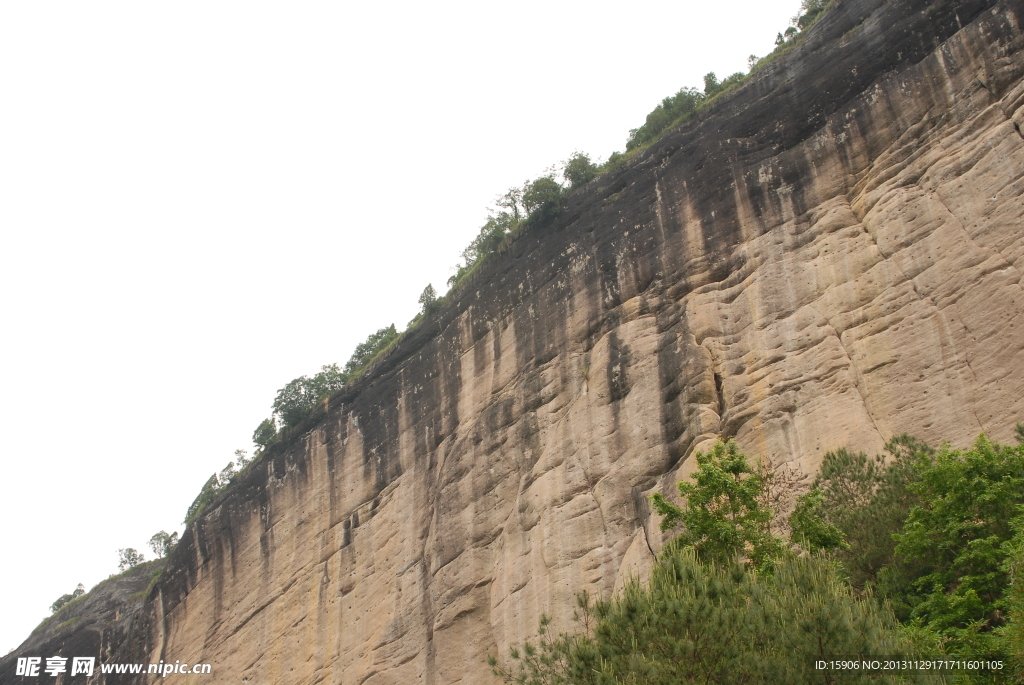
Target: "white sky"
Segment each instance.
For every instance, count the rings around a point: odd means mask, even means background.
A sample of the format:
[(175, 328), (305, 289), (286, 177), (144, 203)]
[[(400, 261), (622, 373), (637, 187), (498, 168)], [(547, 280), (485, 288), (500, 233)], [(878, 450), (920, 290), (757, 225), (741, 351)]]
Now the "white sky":
[(90, 587), (116, 571), (118, 547), (144, 549), (153, 532), (181, 530), (184, 513), (209, 475), (245, 448), (280, 386), (327, 363), (343, 362), (368, 334), (393, 322), (401, 330), (417, 311), (417, 297), (428, 282), (442, 292), (461, 251), (477, 232), (496, 196), (580, 150), (606, 159), (662, 98), (685, 86), (701, 86), (703, 73), (745, 71), (749, 54), (765, 55), (798, 7), (800, 0), (646, 1), (392, 2), (204, 2), (9, 2), (0, 4), (0, 420), (4, 481), (0, 507), (0, 655), (21, 643), (45, 615), (51, 602), (80, 582)]

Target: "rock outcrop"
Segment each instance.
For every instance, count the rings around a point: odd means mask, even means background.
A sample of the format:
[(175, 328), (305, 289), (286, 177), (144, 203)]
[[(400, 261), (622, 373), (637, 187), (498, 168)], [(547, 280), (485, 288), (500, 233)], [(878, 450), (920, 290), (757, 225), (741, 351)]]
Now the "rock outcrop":
[[(98, 663), (133, 663), (149, 660), (147, 613), (143, 608), (145, 599), (162, 572), (165, 561), (161, 559), (143, 563), (99, 583), (86, 594), (67, 603), (42, 622), (15, 652), (0, 659), (0, 682), (55, 682), (54, 677), (44, 673), (47, 657), (66, 656), (68, 660), (61, 683), (101, 682), (98, 678), (89, 682), (83, 675), (70, 679), (71, 659), (75, 657), (95, 657), (94, 674), (98, 675)], [(40, 678), (16, 678), (16, 663), (19, 656), (40, 657)]]
[[(187, 531), (139, 615), (149, 659), (212, 663), (215, 682), (389, 684), (494, 683), (485, 659), (534, 634), (542, 612), (566, 629), (578, 589), (610, 594), (629, 572), (644, 572), (663, 542), (647, 498), (690, 472), (693, 453), (725, 434), (788, 475), (796, 488), (812, 476), (825, 452), (842, 446), (875, 452), (895, 433), (965, 445), (980, 432), (1008, 441), (1015, 421), (1024, 419), (1024, 207), (1024, 2), (980, 0), (843, 0), (824, 16), (804, 41), (631, 161), (572, 195), (557, 222), (526, 231), (361, 381), (330, 400), (301, 434), (274, 448)], [(3, 661), (0, 683), (19, 682), (8, 673), (13, 654)]]

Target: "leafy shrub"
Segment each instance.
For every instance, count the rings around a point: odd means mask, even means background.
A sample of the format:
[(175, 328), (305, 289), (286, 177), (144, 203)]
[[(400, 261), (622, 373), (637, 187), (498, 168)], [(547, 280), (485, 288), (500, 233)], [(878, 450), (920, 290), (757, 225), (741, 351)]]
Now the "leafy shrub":
[(179, 538), (177, 531), (170, 535), (162, 530), (151, 537), (148, 544), (158, 559), (167, 556), (177, 543)]
[(420, 304), (422, 314), (427, 315), (435, 310), (438, 299), (437, 294), (431, 283), (424, 288), (418, 299), (418, 303)]
[(267, 418), (262, 421), (253, 433), (252, 440), (257, 447), (257, 454), (270, 445), (276, 437), (278, 432), (275, 421), (271, 418)]
[[(235, 461), (229, 463), (218, 473), (212, 474), (202, 488), (200, 493), (190, 506), (186, 514), (184, 522), (186, 526), (191, 524), (203, 510), (237, 475), (245, 470), (253, 461), (243, 449), (235, 450)], [(163, 530), (152, 537), (149, 545), (153, 546), (155, 541), (159, 544), (167, 543), (161, 548), (166, 550), (165, 554), (178, 542), (178, 533), (162, 538), (167, 535)], [(261, 428), (271, 420), (268, 419), (261, 424)], [(165, 555), (157, 553), (159, 557)], [(154, 552), (158, 551), (154, 547)]]
[(667, 97), (647, 115), (644, 125), (636, 129), (631, 130), (626, 146), (627, 152), (656, 140), (669, 126), (679, 119), (691, 115), (702, 101), (704, 96), (694, 88), (683, 88), (674, 95)]
[(530, 220), (543, 223), (553, 219), (560, 213), (563, 189), (550, 175), (536, 179), (523, 190), (522, 201)]
[(800, 7), (800, 11), (792, 20), (793, 24), (801, 30), (806, 30), (823, 14), (829, 4), (829, 0), (802, 0)]
[(791, 515), (789, 521), (793, 540), (810, 551), (851, 550), (842, 531), (835, 525), (826, 520), (824, 514), (824, 496), (820, 488), (812, 488), (809, 492), (797, 498), (797, 505)]
[(564, 164), (563, 175), (571, 188), (581, 187), (597, 176), (598, 172), (598, 168), (591, 160), (588, 154), (577, 152)]
[(344, 372), (346, 379), (366, 367), (375, 356), (399, 336), (394, 323), (387, 327), (379, 329), (374, 333), (370, 334), (367, 339), (356, 347), (352, 355), (345, 365)]
[[(926, 637), (946, 653), (956, 655), (1019, 654), (1023, 595), (1020, 574), (1024, 545), (1024, 520), (1017, 518), (1024, 509), (1024, 443), (1012, 447), (993, 443), (981, 434), (969, 450), (954, 450), (946, 446), (937, 451), (906, 435), (893, 439), (887, 446), (888, 458), (871, 458), (841, 450), (827, 455), (814, 486), (820, 494), (820, 501), (807, 511), (808, 518), (833, 525), (843, 533), (849, 549), (836, 549), (835, 556), (845, 568), (854, 587), (875, 592), (889, 604), (908, 630)], [(793, 524), (794, 533), (806, 525)]]
[(721, 93), (725, 92), (740, 83), (745, 79), (746, 75), (741, 72), (736, 72), (719, 83), (715, 72), (710, 72), (704, 76), (704, 91), (705, 101), (710, 99)]
[(72, 593), (63, 595), (50, 605), (51, 613), (55, 613), (60, 609), (71, 601), (85, 594), (85, 589), (83, 584), (79, 583), (76, 588)]
[(199, 494), (188, 508), (184, 522), (186, 526), (190, 525), (199, 516), (203, 510), (216, 496), (220, 490), (220, 485), (217, 474), (212, 474), (202, 488)]
[(1024, 506), (1024, 444), (1014, 447), (995, 444), (981, 434), (969, 450), (961, 451), (943, 447), (934, 457), (914, 462), (916, 478), (909, 487), (921, 500), (911, 509), (901, 532), (894, 536), (897, 543), (895, 552), (909, 581), (903, 599), (911, 608), (910, 617), (922, 619), (928, 627), (955, 640), (970, 638), (970, 633), (989, 630), (1005, 623), (1004, 599), (1010, 580), (1005, 565), (1013, 546), (1014, 529), (1011, 522)]
[(896, 543), (892, 536), (900, 531), (910, 510), (918, 501), (918, 497), (909, 487), (915, 476), (914, 463), (933, 452), (926, 444), (904, 435), (891, 439), (885, 448), (886, 456), (868, 457), (865, 453), (854, 454), (844, 449), (827, 453), (823, 459), (820, 472), (812, 484), (811, 493), (799, 500), (797, 508), (790, 520), (794, 535), (799, 540), (808, 541), (812, 548), (823, 546), (823, 540), (814, 541), (814, 528), (825, 529), (833, 528), (840, 533), (845, 544), (834, 548), (836, 557), (844, 566), (853, 587), (861, 589), (876, 582), (880, 569), (894, 562)]
[(726, 563), (743, 556), (755, 568), (764, 568), (781, 550), (780, 542), (771, 532), (772, 511), (767, 505), (770, 476), (764, 470), (752, 468), (734, 440), (716, 442), (710, 453), (697, 452), (695, 456), (698, 468), (691, 476), (694, 482), (680, 482), (676, 485), (686, 502), (685, 508), (670, 503), (659, 493), (652, 496), (653, 508), (662, 515), (661, 530), (667, 531), (682, 523), (685, 529), (670, 545), (692, 548), (705, 560), (717, 563)]
[(346, 381), (346, 374), (340, 370), (337, 364), (324, 365), (319, 372), (311, 377), (304, 376), (294, 379), (280, 389), (272, 405), (274, 414), (284, 427), (291, 427), (299, 424), (307, 417), (318, 402), (341, 389)]
[(132, 568), (145, 561), (144, 556), (138, 552), (133, 548), (123, 548), (118, 550), (119, 558), (119, 562), (118, 566), (120, 571), (123, 572)]
[(605, 171), (615, 171), (623, 167), (627, 158), (626, 154), (616, 151), (610, 154), (602, 169)]
[(1009, 672), (1024, 683), (1024, 514), (1010, 522), (1016, 534), (1005, 546), (1006, 557), (1001, 570), (1006, 573), (1009, 580), (1009, 586), (1006, 592), (1004, 606), (1008, 615), (1008, 623), (997, 631), (1000, 641), (999, 647), (1011, 662)]

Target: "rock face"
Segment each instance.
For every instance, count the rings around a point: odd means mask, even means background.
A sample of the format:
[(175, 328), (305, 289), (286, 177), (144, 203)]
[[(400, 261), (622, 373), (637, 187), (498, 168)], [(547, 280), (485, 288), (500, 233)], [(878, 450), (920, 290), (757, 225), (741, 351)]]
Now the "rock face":
[[(96, 663), (131, 663), (147, 661), (149, 656), (147, 611), (143, 610), (143, 602), (163, 569), (164, 560), (156, 560), (141, 564), (125, 572), (101, 582), (85, 595), (65, 605), (41, 623), (15, 653), (0, 658), (0, 682), (55, 682), (55, 678), (44, 673), (47, 657), (60, 656), (67, 658), (66, 671), (61, 677), (60, 685), (81, 685), (90, 681), (83, 674), (70, 678), (73, 657), (96, 657)], [(16, 678), (18, 656), (41, 657), (39, 678)], [(94, 667), (94, 674), (98, 674), (99, 665)]]
[(573, 194), (557, 222), (525, 231), (437, 314), (410, 335), (372, 373), (321, 408), (305, 430), (275, 448), (188, 530), (140, 614), (150, 659), (212, 663), (216, 682), (388, 684), (495, 683), (485, 659), (534, 634), (542, 612), (554, 616), (556, 630), (569, 627), (574, 594), (581, 589), (610, 594), (628, 573), (644, 572), (663, 541), (646, 498), (689, 473), (693, 453), (725, 434), (788, 475), (795, 488), (812, 476), (825, 452), (840, 447), (876, 451), (897, 432), (965, 446), (980, 432), (1008, 441), (1015, 421), (1024, 419), (1024, 68), (1024, 2), (980, 0), (845, 0), (824, 16), (802, 43), (617, 171)]

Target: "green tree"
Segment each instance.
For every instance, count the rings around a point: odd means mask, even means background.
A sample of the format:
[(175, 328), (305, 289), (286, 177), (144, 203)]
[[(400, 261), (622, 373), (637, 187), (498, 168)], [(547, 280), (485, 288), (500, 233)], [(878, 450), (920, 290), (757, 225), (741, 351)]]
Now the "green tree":
[(254, 432), (252, 438), (253, 443), (257, 446), (258, 452), (262, 452), (277, 437), (277, 428), (273, 418), (268, 418), (263, 420)]
[(186, 526), (191, 525), (202, 512), (209, 503), (213, 500), (220, 490), (217, 474), (212, 474), (203, 486), (199, 494), (188, 508), (184, 522)]
[(247, 451), (242, 449), (237, 449), (234, 453), (239, 471), (245, 468), (248, 464), (252, 462), (252, 458), (248, 457)]
[[(892, 536), (901, 530), (910, 510), (919, 500), (909, 485), (916, 479), (915, 462), (928, 458), (932, 451), (927, 445), (905, 434), (892, 439), (886, 446), (884, 455), (869, 457), (863, 453), (855, 454), (843, 449), (830, 452), (825, 455), (818, 475), (812, 484), (811, 492), (800, 499), (790, 522), (795, 540), (807, 537), (811, 548), (832, 548), (849, 575), (852, 586), (861, 589), (877, 582), (879, 570), (894, 563), (896, 543)], [(833, 528), (841, 535), (846, 544), (832, 547), (837, 538)]]
[(523, 209), (523, 190), (519, 188), (510, 188), (506, 193), (498, 197), (495, 201), (496, 205), (510, 215), (516, 225), (524, 218), (525, 211)]
[(830, 0), (802, 0), (798, 14), (791, 20), (800, 30), (804, 30), (810, 27), (826, 9)]
[(374, 333), (370, 334), (365, 341), (357, 345), (352, 355), (345, 365), (343, 374), (346, 378), (368, 365), (373, 358), (399, 336), (395, 324), (379, 329)]
[(1011, 523), (1024, 505), (1024, 445), (1008, 446), (993, 443), (981, 434), (969, 450), (963, 451), (943, 447), (934, 457), (916, 462), (917, 479), (909, 486), (921, 501), (910, 510), (902, 531), (895, 536), (897, 558), (910, 565), (911, 571), (907, 600), (911, 607), (910, 617), (923, 620), (930, 629), (959, 641), (980, 644), (972, 635), (1000, 626), (1005, 622), (1003, 598), (1011, 580), (1005, 564), (1013, 546), (1014, 529)]
[(346, 381), (346, 374), (342, 372), (336, 364), (322, 366), (321, 371), (311, 377), (301, 376), (291, 381), (279, 390), (272, 405), (273, 412), (284, 427), (293, 427), (302, 422), (319, 402), (342, 388)]
[(604, 170), (616, 171), (624, 166), (626, 158), (625, 154), (617, 151), (610, 154), (603, 167)]
[(771, 577), (760, 574), (734, 561), (726, 564), (702, 563), (692, 549), (675, 549), (662, 556), (645, 586), (635, 581), (627, 584), (617, 599), (592, 603), (585, 593), (578, 597), (580, 632), (553, 637), (547, 634), (548, 621), (542, 620), (539, 641), (512, 650), (509, 666), (499, 666), (496, 658), (489, 659), (496, 674), (511, 682), (533, 685), (579, 684), (594, 685), (784, 684), (925, 682), (921, 672), (894, 674), (875, 671), (825, 671), (814, 668), (816, 659), (855, 654), (864, 659), (907, 655), (911, 648), (889, 611), (877, 603), (852, 596), (831, 562), (818, 556), (802, 559), (784, 554)]
[(721, 90), (721, 85), (715, 73), (714, 72), (710, 72), (703, 77), (704, 87), (704, 95), (709, 98), (713, 96)]
[(812, 488), (809, 492), (797, 498), (797, 504), (789, 519), (793, 540), (810, 551), (851, 550), (842, 531), (835, 525), (826, 520), (824, 509), (824, 496), (820, 488)]
[(463, 264), (458, 266), (456, 272), (448, 281), (448, 286), (453, 286), (474, 268), (476, 264), (497, 252), (507, 236), (518, 227), (520, 220), (510, 213), (503, 211), (496, 216), (491, 216), (471, 243), (462, 251)]
[(529, 184), (524, 190), (522, 198), (523, 204), (530, 218), (535, 221), (545, 222), (554, 218), (560, 213), (563, 193), (562, 187), (550, 176), (546, 176), (537, 179)]
[(144, 556), (138, 552), (133, 548), (124, 548), (118, 550), (119, 558), (119, 562), (118, 566), (120, 571), (125, 571), (136, 566), (145, 561)]
[(314, 401), (310, 396), (309, 377), (301, 376), (291, 381), (278, 390), (272, 406), (274, 416), (278, 418), (284, 427), (290, 427), (296, 425), (306, 418), (314, 405)]
[(437, 299), (437, 294), (431, 283), (430, 285), (429, 283), (419, 296), (418, 301), (421, 307), (421, 313), (425, 315), (430, 313), (435, 310)]
[(998, 630), (1000, 643), (998, 647), (1010, 662), (1009, 674), (1018, 678), (1018, 682), (1024, 682), (1024, 514), (1014, 519), (1011, 523), (1015, 535), (1005, 547), (1006, 556), (1002, 569), (1007, 575), (1009, 586), (1005, 595), (1004, 606), (1008, 616), (1008, 623)]
[(661, 529), (666, 532), (681, 523), (685, 529), (670, 545), (693, 548), (706, 562), (725, 563), (737, 557), (745, 557), (754, 567), (762, 568), (781, 552), (781, 543), (771, 532), (772, 511), (767, 503), (771, 476), (761, 468), (752, 468), (734, 440), (716, 442), (710, 453), (697, 452), (695, 456), (698, 467), (691, 476), (693, 482), (678, 482), (677, 487), (686, 504), (685, 508), (670, 503), (659, 493), (652, 496), (653, 508), (663, 516)]
[(596, 177), (598, 173), (598, 168), (591, 160), (588, 154), (580, 152), (575, 152), (569, 160), (564, 163), (563, 176), (572, 188), (583, 186)]
[[(674, 95), (666, 98), (648, 114), (643, 126), (637, 129), (632, 129), (626, 146), (629, 151), (655, 140), (668, 128), (675, 122), (686, 118), (694, 113), (699, 105), (704, 100), (704, 95), (692, 88), (683, 88)], [(704, 82), (707, 83), (707, 75)], [(714, 77), (713, 73), (708, 75)]]
[(76, 588), (72, 593), (63, 595), (50, 605), (51, 613), (55, 613), (69, 602), (85, 594), (85, 589), (83, 584), (79, 583)]
[(177, 543), (179, 538), (178, 533), (168, 534), (163, 529), (151, 537), (148, 544), (158, 559), (167, 556)]

